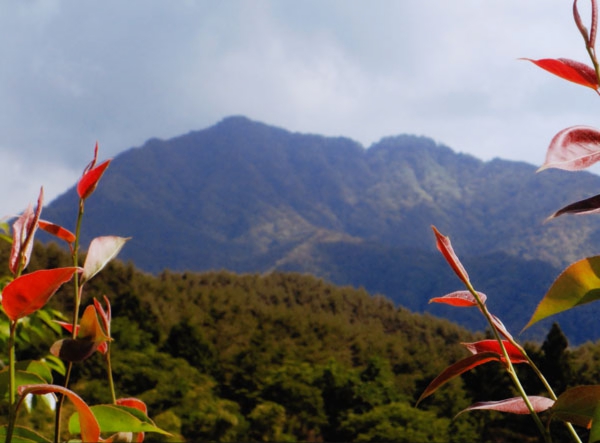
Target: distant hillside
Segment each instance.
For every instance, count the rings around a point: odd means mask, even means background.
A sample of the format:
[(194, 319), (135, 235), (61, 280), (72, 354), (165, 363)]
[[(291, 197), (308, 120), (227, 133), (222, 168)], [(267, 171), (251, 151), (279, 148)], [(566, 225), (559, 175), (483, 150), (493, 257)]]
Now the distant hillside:
[[(438, 144), (428, 138), (404, 135), (385, 138), (367, 149), (350, 139), (293, 133), (240, 117), (230, 117), (212, 127), (168, 140), (151, 139), (142, 147), (128, 150), (115, 158), (96, 193), (86, 205), (85, 233), (90, 237), (108, 234), (134, 236), (120, 256), (146, 271), (227, 269), (237, 272), (265, 272), (275, 270), (309, 272), (339, 284), (350, 284), (382, 293), (412, 310), (428, 310), (427, 299), (461, 287), (435, 252), (431, 224), (450, 236), (479, 289), (498, 300), (498, 314), (518, 331), (553, 279), (567, 263), (600, 250), (600, 220), (596, 217), (566, 217), (544, 224), (545, 217), (565, 204), (598, 192), (600, 177), (588, 173), (570, 174), (554, 170), (536, 174), (534, 165), (495, 159), (487, 163)], [(77, 198), (73, 188), (46, 207), (44, 217), (72, 228)], [(579, 327), (561, 325), (571, 340), (582, 340), (588, 335), (580, 329), (586, 320), (578, 320)], [(472, 314), (435, 308), (436, 312), (470, 325)]]

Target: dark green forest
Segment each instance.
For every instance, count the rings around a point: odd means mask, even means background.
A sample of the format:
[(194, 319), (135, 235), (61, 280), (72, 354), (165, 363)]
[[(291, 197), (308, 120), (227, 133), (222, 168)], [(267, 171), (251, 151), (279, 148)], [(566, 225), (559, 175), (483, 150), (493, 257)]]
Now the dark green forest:
[[(443, 368), (469, 354), (460, 343), (483, 338), (443, 319), (413, 313), (380, 296), (349, 287), (335, 286), (311, 276), (292, 273), (250, 274), (237, 275), (229, 272), (147, 274), (116, 260), (88, 284), (84, 305), (93, 297), (109, 296), (113, 310), (113, 368), (119, 396), (135, 396), (145, 401), (156, 424), (174, 434), (171, 439), (148, 434), (145, 441), (321, 441), (478, 442), (537, 441), (537, 431), (528, 418), (476, 411), (452, 418), (472, 402), (513, 397), (511, 385), (496, 363), (484, 365), (445, 386), (415, 409), (415, 402), (425, 387)], [(571, 350), (559, 326), (554, 324), (543, 343), (530, 343), (526, 347), (559, 392), (572, 385), (596, 383), (600, 376), (600, 343), (587, 343)], [(103, 365), (98, 354), (76, 366), (74, 387), (89, 404), (110, 401)], [(31, 269), (67, 266), (71, 258), (57, 245), (35, 246)], [(46, 353), (55, 336), (30, 338), (18, 348), (19, 359)], [(71, 288), (65, 287), (50, 300), (52, 309), (69, 309)], [(525, 366), (521, 373), (529, 394), (543, 393)], [(3, 249), (0, 261), (9, 252)]]

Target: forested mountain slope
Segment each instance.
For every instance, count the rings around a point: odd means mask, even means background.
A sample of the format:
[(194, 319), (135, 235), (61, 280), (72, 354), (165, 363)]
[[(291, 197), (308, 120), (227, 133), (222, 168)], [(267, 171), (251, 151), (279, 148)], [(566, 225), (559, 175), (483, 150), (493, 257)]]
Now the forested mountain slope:
[[(438, 258), (430, 228), (432, 224), (451, 237), (459, 256), (479, 269), (471, 273), (480, 290), (500, 298), (498, 315), (505, 316), (510, 326), (520, 329), (526, 321), (527, 311), (535, 305), (562, 267), (571, 261), (599, 252), (600, 226), (598, 217), (565, 217), (543, 224), (545, 217), (569, 202), (597, 193), (600, 188), (600, 177), (588, 173), (570, 174), (550, 170), (536, 175), (534, 165), (497, 160), (486, 162), (456, 152), (427, 138), (404, 135), (385, 138), (367, 149), (352, 140), (293, 133), (240, 117), (230, 117), (212, 127), (168, 140), (151, 139), (142, 147), (128, 150), (115, 158), (96, 193), (86, 205), (87, 238), (108, 234), (134, 236), (121, 255), (146, 271), (157, 272), (163, 269), (196, 271), (225, 269), (237, 272), (265, 272), (279, 270), (311, 273), (336, 283), (362, 286), (371, 292), (380, 292), (413, 310), (424, 310), (428, 298), (455, 289), (457, 285)], [(76, 197), (73, 188), (44, 209), (44, 218), (72, 227)], [(575, 341), (582, 340), (576, 329), (564, 324), (568, 336)]]

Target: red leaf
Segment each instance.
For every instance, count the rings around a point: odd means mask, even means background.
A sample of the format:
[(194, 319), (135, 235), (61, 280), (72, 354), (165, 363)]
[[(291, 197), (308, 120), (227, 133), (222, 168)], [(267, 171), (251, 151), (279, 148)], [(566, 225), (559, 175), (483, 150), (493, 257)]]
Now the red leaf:
[(76, 239), (74, 234), (68, 230), (60, 226), (53, 223), (42, 220), (38, 221), (39, 228), (69, 243), (73, 243)]
[(522, 60), (528, 60), (535, 64), (539, 67), (555, 75), (564, 79), (590, 88), (598, 92), (598, 82), (595, 70), (591, 67), (583, 63), (568, 59), (561, 58), (557, 59), (543, 59), (535, 60), (527, 58), (522, 58)]
[(546, 219), (548, 220), (552, 219), (564, 214), (571, 214), (584, 215), (596, 213), (600, 212), (600, 194), (571, 204), (570, 204), (560, 209), (556, 212), (550, 216)]
[(595, 1), (592, 1), (591, 22), (591, 32), (589, 35), (587, 28), (583, 24), (577, 8), (577, 0), (574, 0), (573, 7), (573, 13), (576, 24), (585, 41), (588, 48), (594, 48), (595, 44), (597, 29), (597, 21), (598, 15), (596, 6)]
[(448, 237), (444, 236), (432, 225), (432, 228), (436, 237), (436, 244), (439, 251), (440, 251), (452, 268), (457, 275), (465, 284), (469, 284), (469, 278), (467, 273), (460, 261), (454, 252), (450, 241)]
[(93, 301), (95, 307), (99, 314), (102, 321), (105, 332), (110, 338), (111, 332), (111, 306), (109, 300), (105, 294), (104, 299), (107, 306), (106, 312), (103, 308), (100, 302), (95, 299)]
[(43, 202), (43, 187), (38, 197), (37, 205), (35, 213), (30, 204), (21, 216), (17, 219), (13, 225), (13, 240), (9, 262), (9, 269), (14, 274), (26, 268), (29, 262), (33, 246), (33, 238), (38, 225), (38, 221), (41, 213)]
[(600, 131), (594, 128), (586, 126), (574, 126), (565, 129), (556, 134), (550, 143), (547, 152), (545, 162), (538, 170), (538, 172), (549, 168), (555, 168), (570, 171), (578, 171), (589, 167), (600, 160)]
[(141, 411), (146, 414), (147, 414), (147, 407), (146, 405), (143, 401), (136, 398), (122, 398), (116, 400), (117, 405), (130, 407)]
[[(469, 307), (478, 306), (474, 296), (468, 291), (457, 291), (446, 295), (442, 297), (437, 297), (430, 299), (429, 303), (441, 303), (446, 304), (457, 307)], [(478, 292), (479, 297), (482, 303), (486, 303), (485, 302), (487, 298), (485, 294)]]
[(80, 198), (84, 200), (90, 196), (97, 187), (98, 182), (106, 169), (110, 165), (111, 160), (107, 160), (95, 168), (94, 168), (84, 173), (77, 186), (77, 191)]
[[(123, 398), (116, 400), (116, 404), (121, 406), (125, 406), (137, 409), (147, 415), (147, 408), (146, 404), (142, 401), (136, 398)], [(137, 434), (136, 443), (143, 443), (145, 435), (143, 432)]]
[(447, 368), (431, 382), (417, 401), (417, 405), (425, 398), (431, 395), (440, 387), (454, 378), (474, 368), (475, 367), (490, 361), (500, 361), (498, 354), (494, 352), (482, 352), (463, 359)]
[[(491, 339), (490, 339), (472, 343), (462, 343), (468, 350), (474, 354), (485, 352), (493, 352), (499, 355), (501, 361), (505, 361), (501, 348), (497, 340)], [(507, 340), (503, 340), (503, 344), (508, 354), (509, 358), (512, 363), (528, 363), (527, 359), (520, 350)]]
[(64, 283), (70, 280), (75, 272), (81, 268), (70, 267), (48, 270), (41, 270), (20, 276), (8, 284), (2, 292), (2, 305), (8, 317), (13, 321), (15, 321), (32, 313), (44, 306), (49, 299), (59, 288)]
[(41, 385), (25, 385), (18, 387), (19, 393), (22, 396), (29, 394), (41, 395), (51, 393), (59, 393), (68, 397), (75, 406), (79, 415), (79, 420), (81, 432), (81, 440), (85, 442), (96, 442), (100, 441), (100, 427), (90, 408), (77, 394), (70, 390), (56, 385), (43, 384)]
[[(513, 398), (497, 401), (477, 402), (458, 413), (456, 417), (465, 412), (473, 410), (492, 410), (516, 414), (530, 414), (530, 412), (522, 397)], [(535, 412), (538, 413), (545, 411), (552, 407), (555, 402), (549, 398), (538, 396), (530, 396), (528, 398)]]

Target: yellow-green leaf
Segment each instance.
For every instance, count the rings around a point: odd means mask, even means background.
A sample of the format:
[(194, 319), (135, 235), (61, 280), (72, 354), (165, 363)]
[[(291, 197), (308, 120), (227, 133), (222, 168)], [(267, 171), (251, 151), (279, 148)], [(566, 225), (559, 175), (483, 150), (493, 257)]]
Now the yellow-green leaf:
[(600, 385), (589, 385), (585, 386), (580, 386), (569, 389), (560, 395), (551, 409), (552, 418), (570, 422), (579, 426), (588, 427), (595, 415), (600, 401)]
[(547, 293), (538, 305), (533, 315), (527, 324), (524, 329), (543, 319), (570, 309), (574, 307), (600, 299), (600, 256), (595, 256), (575, 262), (566, 269), (561, 274), (552, 285)]

